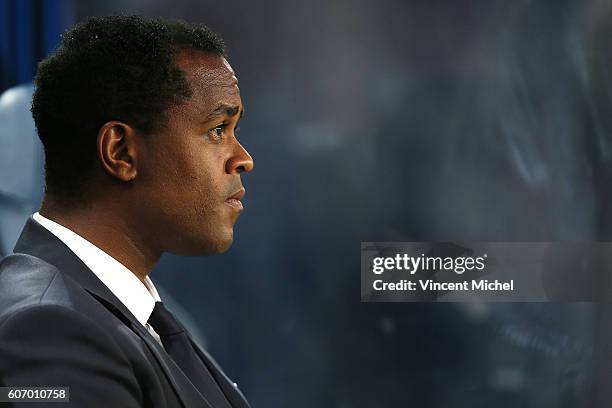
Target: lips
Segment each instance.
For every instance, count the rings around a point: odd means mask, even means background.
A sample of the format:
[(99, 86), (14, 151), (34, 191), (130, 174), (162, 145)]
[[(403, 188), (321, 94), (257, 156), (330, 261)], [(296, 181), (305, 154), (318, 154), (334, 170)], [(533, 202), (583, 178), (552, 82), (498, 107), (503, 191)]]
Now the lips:
[(245, 194), (245, 190), (246, 189), (242, 188), (240, 189), (225, 200), (225, 203), (231, 207), (235, 209), (240, 211), (243, 210), (243, 206), (241, 201), (240, 201)]

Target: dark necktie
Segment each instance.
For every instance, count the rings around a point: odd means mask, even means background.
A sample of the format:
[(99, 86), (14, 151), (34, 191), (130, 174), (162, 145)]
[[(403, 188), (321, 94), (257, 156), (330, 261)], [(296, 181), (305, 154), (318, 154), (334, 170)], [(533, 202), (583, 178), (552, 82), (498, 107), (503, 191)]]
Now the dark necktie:
[(206, 366), (199, 357), (189, 339), (184, 327), (165, 307), (162, 302), (156, 302), (152, 313), (148, 321), (160, 338), (165, 349), (170, 356), (204, 397), (216, 408), (225, 408), (231, 406), (219, 386)]

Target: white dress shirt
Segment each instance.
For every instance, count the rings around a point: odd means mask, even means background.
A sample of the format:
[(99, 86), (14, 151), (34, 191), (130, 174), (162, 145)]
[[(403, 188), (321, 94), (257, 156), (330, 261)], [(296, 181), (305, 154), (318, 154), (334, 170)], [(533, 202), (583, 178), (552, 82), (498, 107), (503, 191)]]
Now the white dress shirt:
[(148, 276), (142, 282), (138, 277), (122, 264), (111, 256), (84, 238), (67, 228), (47, 218), (37, 212), (33, 215), (33, 219), (49, 231), (59, 239), (99, 278), (161, 345), (160, 337), (147, 322), (154, 308), (156, 302), (161, 300), (155, 286)]

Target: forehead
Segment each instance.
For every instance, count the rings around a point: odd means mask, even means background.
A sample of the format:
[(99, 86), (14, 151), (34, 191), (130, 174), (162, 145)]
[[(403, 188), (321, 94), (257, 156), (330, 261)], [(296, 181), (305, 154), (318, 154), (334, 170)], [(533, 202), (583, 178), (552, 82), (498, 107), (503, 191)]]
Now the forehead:
[(231, 105), (241, 105), (237, 76), (228, 62), (224, 57), (209, 54), (204, 52), (193, 50), (181, 50), (175, 54), (174, 59), (175, 64), (183, 71), (190, 85), (193, 92), (192, 100), (199, 104), (208, 105), (209, 109), (213, 109), (220, 103)]

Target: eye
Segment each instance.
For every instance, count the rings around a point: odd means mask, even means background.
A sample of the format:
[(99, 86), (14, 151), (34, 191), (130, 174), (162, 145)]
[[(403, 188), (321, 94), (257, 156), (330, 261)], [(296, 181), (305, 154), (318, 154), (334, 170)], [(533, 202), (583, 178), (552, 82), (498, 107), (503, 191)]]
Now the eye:
[(218, 140), (224, 139), (222, 138), (227, 127), (227, 125), (225, 124), (221, 124), (210, 130), (209, 132), (213, 138), (213, 139)]

